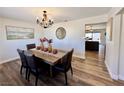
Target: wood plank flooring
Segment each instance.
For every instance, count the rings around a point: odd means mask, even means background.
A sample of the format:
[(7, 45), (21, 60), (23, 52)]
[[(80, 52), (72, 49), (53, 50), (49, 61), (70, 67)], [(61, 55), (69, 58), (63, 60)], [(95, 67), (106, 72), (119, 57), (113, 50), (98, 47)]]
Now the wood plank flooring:
[[(124, 81), (119, 81), (121, 80), (116, 81), (111, 79), (109, 75), (105, 65), (103, 61), (96, 60), (92, 59), (80, 60), (82, 59), (73, 58), (72, 67), (73, 65), (73, 73), (74, 71), (73, 77), (70, 72), (69, 70), (68, 75), (68, 82), (70, 86), (91, 86), (93, 85), (98, 86), (102, 86), (106, 85), (115, 86), (115, 85), (120, 86), (124, 85)], [(0, 65), (0, 85), (7, 86), (30, 86), (34, 85), (35, 76), (31, 75), (30, 81), (29, 83), (26, 79), (25, 81), (24, 72), (26, 71), (23, 71), (23, 75), (20, 75), (19, 71), (20, 69), (20, 60), (14, 60), (16, 61), (5, 63)], [(55, 76), (51, 78), (49, 75), (45, 74), (41, 76), (39, 82), (38, 80), (38, 85), (41, 86), (63, 86), (65, 81), (63, 73), (60, 73)]]
[(105, 50), (104, 52), (105, 47), (103, 45), (99, 45), (99, 51), (88, 51), (88, 50), (84, 53), (86, 53), (86, 60), (87, 58), (90, 59), (88, 58), (92, 59), (90, 58), (95, 59), (101, 61), (102, 61), (106, 58), (104, 57), (105, 55), (104, 54)]

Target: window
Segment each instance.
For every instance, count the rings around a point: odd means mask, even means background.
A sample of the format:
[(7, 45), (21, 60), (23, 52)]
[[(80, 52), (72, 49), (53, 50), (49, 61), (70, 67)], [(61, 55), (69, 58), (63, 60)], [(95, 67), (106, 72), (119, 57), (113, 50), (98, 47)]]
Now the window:
[(86, 38), (92, 38), (92, 33), (86, 33)]
[(85, 34), (86, 40), (88, 40), (99, 41), (100, 43), (100, 34), (102, 34), (97, 32), (97, 33), (90, 32), (92, 33), (87, 33)]
[(96, 41), (100, 41), (100, 33), (93, 33), (93, 40)]

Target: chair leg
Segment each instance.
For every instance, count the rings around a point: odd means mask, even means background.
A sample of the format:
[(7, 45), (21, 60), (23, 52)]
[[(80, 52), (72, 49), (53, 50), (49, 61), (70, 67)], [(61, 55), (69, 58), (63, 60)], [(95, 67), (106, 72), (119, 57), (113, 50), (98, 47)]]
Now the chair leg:
[(37, 86), (38, 79), (39, 75), (36, 75), (35, 86)]
[(71, 73), (73, 76), (73, 70), (71, 65)]
[(50, 77), (53, 77), (53, 72), (51, 64), (50, 67)]
[(26, 74), (25, 77), (27, 81), (28, 75), (28, 68), (26, 68)]
[(30, 81), (30, 70), (29, 68), (27, 76), (27, 80)]
[(21, 64), (20, 73), (22, 76), (22, 71), (23, 67)]
[(64, 75), (65, 73), (65, 85), (68, 85), (67, 78), (67, 73), (65, 71)]

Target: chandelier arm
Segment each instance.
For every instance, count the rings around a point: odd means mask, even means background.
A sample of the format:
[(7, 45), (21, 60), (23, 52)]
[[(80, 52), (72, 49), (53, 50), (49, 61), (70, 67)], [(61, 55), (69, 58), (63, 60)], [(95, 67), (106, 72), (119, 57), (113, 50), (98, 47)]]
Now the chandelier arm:
[(48, 11), (43, 11), (43, 17), (40, 21), (39, 19), (36, 20), (37, 24), (38, 24), (42, 27), (47, 28), (53, 24), (54, 22), (50, 19), (48, 19), (47, 12)]

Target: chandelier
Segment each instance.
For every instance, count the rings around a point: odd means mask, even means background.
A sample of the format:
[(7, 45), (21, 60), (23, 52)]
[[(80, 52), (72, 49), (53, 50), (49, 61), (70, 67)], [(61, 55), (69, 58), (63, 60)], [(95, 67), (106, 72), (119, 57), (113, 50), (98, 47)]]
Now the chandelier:
[(40, 21), (38, 17), (36, 21), (37, 23), (38, 24), (43, 27), (46, 28), (47, 28), (53, 24), (53, 21), (50, 19), (48, 19), (47, 12), (48, 11), (43, 11), (43, 17)]

